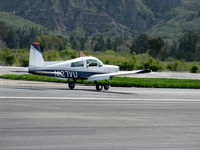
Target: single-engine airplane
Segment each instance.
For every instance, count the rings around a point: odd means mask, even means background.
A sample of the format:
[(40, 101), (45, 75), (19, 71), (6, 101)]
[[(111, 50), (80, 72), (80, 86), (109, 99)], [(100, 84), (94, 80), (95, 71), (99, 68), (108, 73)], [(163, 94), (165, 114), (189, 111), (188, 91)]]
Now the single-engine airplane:
[[(127, 75), (131, 74), (144, 73), (151, 72), (151, 70), (147, 70), (125, 71), (119, 71), (119, 67), (117, 66), (111, 65), (107, 65), (103, 64), (100, 60), (94, 57), (89, 56), (89, 57), (86, 56), (70, 60), (64, 61), (44, 61), (40, 48), (39, 43), (35, 42), (30, 45), (30, 50), (29, 63), (28, 72), (32, 74), (42, 75), (47, 76), (58, 78), (68, 79), (68, 86), (70, 89), (74, 89), (76, 80), (79, 79), (83, 80), (85, 79), (89, 81), (94, 81), (96, 85), (96, 89), (97, 91), (101, 91), (104, 87), (105, 91), (109, 89), (110, 85), (109, 79), (115, 76)], [(105, 79), (106, 83), (102, 85), (97, 81)]]

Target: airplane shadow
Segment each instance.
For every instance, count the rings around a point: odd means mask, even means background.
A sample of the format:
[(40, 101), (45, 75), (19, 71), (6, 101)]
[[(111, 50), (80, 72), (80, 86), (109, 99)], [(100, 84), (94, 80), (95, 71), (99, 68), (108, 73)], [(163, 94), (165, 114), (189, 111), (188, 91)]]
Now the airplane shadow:
[(79, 88), (71, 90), (72, 89), (64, 88), (48, 87), (43, 88), (39, 87), (25, 86), (16, 86), (14, 87), (10, 87), (8, 88), (17, 89), (29, 90), (36, 91), (58, 91), (58, 90), (62, 91), (60, 90), (65, 91), (83, 91), (96, 93), (111, 94), (118, 94), (123, 95), (121, 94), (128, 95), (138, 95), (137, 93), (127, 92), (121, 92), (108, 90), (108, 91), (103, 90), (101, 91), (97, 91), (94, 89), (87, 89)]
[(122, 92), (107, 90), (108, 91), (103, 90), (101, 91), (97, 91), (94, 89), (72, 89), (74, 90), (68, 89), (60, 89), (62, 90), (75, 91), (73, 90), (78, 91), (85, 91), (99, 93), (112, 94), (123, 94), (128, 95), (126, 94), (133, 95), (137, 95), (139, 94), (128, 92)]

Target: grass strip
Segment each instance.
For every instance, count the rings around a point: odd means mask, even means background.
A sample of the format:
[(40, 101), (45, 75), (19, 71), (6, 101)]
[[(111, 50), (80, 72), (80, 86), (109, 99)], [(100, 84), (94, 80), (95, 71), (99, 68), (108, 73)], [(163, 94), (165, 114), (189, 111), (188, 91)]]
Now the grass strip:
[[(111, 81), (111, 85), (115, 87), (142, 87), (161, 88), (183, 88), (196, 89), (200, 89), (200, 80), (192, 79), (178, 79), (160, 78), (140, 78), (122, 77), (114, 77)], [(59, 79), (45, 76), (33, 75), (28, 74), (18, 75), (8, 74), (10, 75), (1, 75), (0, 78), (6, 79), (21, 80), (39, 81), (48, 82), (53, 82), (64, 83), (67, 81), (63, 79)], [(77, 83), (90, 85), (94, 85), (94, 83), (85, 81), (77, 80)]]

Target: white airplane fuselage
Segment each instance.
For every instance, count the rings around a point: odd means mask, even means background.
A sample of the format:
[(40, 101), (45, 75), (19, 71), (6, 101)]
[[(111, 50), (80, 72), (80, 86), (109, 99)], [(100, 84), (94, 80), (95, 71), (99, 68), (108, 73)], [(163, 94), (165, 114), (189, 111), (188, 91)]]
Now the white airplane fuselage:
[(60, 78), (75, 79), (73, 80), (82, 79), (86, 79), (91, 76), (94, 75), (99, 74), (112, 73), (120, 71), (118, 66), (110, 65), (105, 65), (98, 59), (94, 57), (81, 57), (79, 58), (78, 58), (66, 61), (59, 62), (53, 61), (55, 62), (43, 62), (45, 63), (41, 66), (29, 66), (29, 73), (43, 75)]
[[(32, 74), (42, 75), (54, 77), (59, 78), (70, 79), (74, 80), (71, 82), (69, 79), (68, 85), (70, 89), (74, 89), (75, 85), (75, 81), (79, 79), (86, 79), (89, 81), (94, 81), (96, 85), (96, 90), (98, 91), (102, 90), (102, 86), (106, 90), (108, 90), (110, 86), (110, 82), (108, 80), (115, 76), (126, 75), (131, 74), (142, 73), (146, 73), (151, 71), (149, 70), (144, 70), (128, 71), (120, 72), (118, 66), (110, 65), (105, 65), (98, 59), (94, 57), (82, 57), (70, 60), (64, 61), (54, 61), (48, 62), (44, 61), (40, 48), (39, 43), (35, 42), (30, 45), (30, 49), (29, 64), (28, 72)], [(103, 85), (101, 85), (103, 84), (96, 82), (100, 80), (104, 80), (107, 82)]]

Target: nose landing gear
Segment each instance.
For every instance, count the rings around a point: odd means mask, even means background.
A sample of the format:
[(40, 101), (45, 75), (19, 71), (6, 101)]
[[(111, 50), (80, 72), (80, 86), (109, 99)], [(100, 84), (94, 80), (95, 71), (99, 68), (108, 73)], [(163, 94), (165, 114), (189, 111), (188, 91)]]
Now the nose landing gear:
[(75, 82), (70, 82), (69, 81), (68, 86), (70, 89), (74, 89), (75, 87)]
[(75, 88), (75, 84), (76, 80), (70, 81), (68, 79), (69, 83), (68, 81), (68, 86), (70, 89), (74, 89)]

